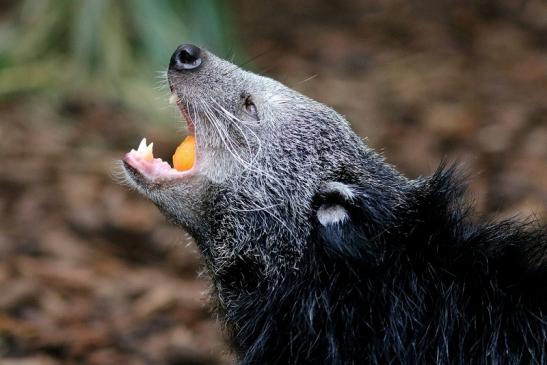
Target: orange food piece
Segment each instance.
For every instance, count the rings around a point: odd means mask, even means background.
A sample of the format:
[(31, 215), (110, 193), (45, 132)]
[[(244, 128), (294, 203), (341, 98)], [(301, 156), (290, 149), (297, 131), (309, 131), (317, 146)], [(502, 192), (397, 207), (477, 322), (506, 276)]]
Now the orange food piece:
[(193, 167), (195, 160), (195, 136), (190, 135), (185, 138), (177, 148), (173, 156), (173, 166), (176, 170), (181, 171), (185, 171), (190, 169)]

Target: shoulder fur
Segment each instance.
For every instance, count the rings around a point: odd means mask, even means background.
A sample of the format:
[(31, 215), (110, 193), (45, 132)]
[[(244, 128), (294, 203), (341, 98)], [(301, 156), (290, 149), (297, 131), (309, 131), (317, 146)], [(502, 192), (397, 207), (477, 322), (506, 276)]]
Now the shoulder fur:
[(317, 218), (309, 247), (298, 271), (287, 276), (282, 283), (261, 285), (257, 290), (237, 299), (236, 310), (225, 313), (238, 349), (243, 347), (242, 364), (268, 364), (281, 363), (316, 364), (320, 363), (339, 364), (386, 363), (391, 360), (400, 363), (544, 363), (547, 359), (547, 237), (545, 228), (536, 223), (500, 222), (474, 222), (462, 197), (465, 190), (456, 177), (455, 169), (442, 167), (431, 177), (417, 182), (406, 192), (407, 200), (392, 202), (380, 192), (357, 186), (327, 186), (315, 199), (316, 210), (335, 208), (348, 214), (344, 220), (322, 222)]

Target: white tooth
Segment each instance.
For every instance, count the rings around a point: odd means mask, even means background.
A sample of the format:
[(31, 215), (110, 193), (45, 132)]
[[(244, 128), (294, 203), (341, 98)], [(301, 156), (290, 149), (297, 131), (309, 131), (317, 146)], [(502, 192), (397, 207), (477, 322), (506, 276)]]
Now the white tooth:
[(147, 146), (146, 139), (147, 138), (143, 138), (141, 141), (137, 150), (137, 152), (141, 153), (145, 152)]
[(169, 104), (175, 104), (177, 102), (178, 98), (177, 94), (176, 93), (172, 93), (169, 99)]
[(154, 157), (153, 156), (153, 143), (149, 143), (151, 144), (147, 146), (146, 147), (143, 152), (142, 156), (145, 160), (152, 161)]

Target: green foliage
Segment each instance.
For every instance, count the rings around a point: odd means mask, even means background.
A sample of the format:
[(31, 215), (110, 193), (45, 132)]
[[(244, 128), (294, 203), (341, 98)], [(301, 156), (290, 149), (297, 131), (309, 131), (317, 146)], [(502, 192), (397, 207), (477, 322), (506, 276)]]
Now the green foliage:
[(235, 48), (232, 25), (227, 11), (226, 2), (219, 0), (178, 1), (174, 0), (25, 0), (13, 6), (11, 19), (0, 24), (0, 97), (32, 91), (40, 91), (65, 95), (69, 93), (81, 93), (113, 98), (133, 104), (143, 106), (155, 101), (160, 94), (153, 86), (159, 84), (156, 71), (165, 71), (171, 54), (179, 43), (188, 42), (202, 45), (222, 55), (226, 55)]

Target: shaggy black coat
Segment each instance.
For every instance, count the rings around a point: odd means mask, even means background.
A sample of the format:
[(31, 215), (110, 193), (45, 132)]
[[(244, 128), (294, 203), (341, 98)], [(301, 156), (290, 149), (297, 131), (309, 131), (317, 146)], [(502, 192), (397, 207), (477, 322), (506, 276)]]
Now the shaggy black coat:
[(349, 201), (337, 193), (319, 194), (315, 204), (340, 204), (349, 212), (350, 220), (325, 227), (317, 222), (300, 269), (275, 285), (264, 284), (237, 299), (225, 315), (241, 364), (547, 364), (547, 236), (545, 228), (538, 223), (505, 221), (494, 223), (475, 223), (469, 219), (469, 210), (462, 198), (464, 190), (452, 168), (442, 168), (431, 177), (417, 182), (407, 193), (406, 202), (392, 202), (381, 194), (354, 187), (357, 198)]

